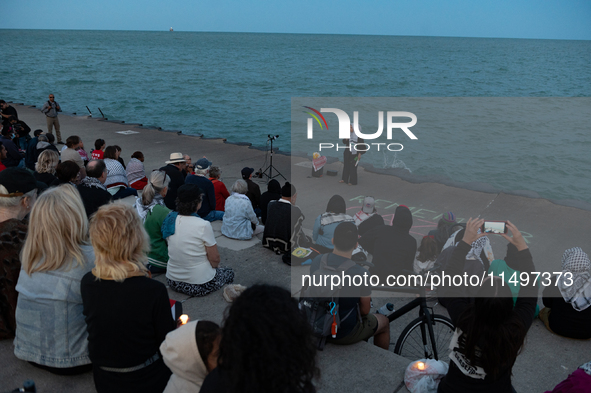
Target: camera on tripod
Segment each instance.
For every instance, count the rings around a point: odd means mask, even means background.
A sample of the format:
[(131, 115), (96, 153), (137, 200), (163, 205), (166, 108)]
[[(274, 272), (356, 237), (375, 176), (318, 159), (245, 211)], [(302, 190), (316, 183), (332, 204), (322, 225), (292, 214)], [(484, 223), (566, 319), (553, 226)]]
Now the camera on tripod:
[(279, 135), (275, 135), (273, 136), (269, 134), (268, 135), (268, 140), (271, 141), (275, 140), (279, 138)]

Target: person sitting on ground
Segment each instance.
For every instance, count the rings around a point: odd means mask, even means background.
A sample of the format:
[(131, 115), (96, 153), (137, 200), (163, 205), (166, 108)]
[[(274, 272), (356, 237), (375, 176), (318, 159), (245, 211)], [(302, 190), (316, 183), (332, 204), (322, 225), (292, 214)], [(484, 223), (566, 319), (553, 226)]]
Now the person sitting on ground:
[(432, 235), (428, 235), (423, 237), (420, 245), (418, 248), (415, 259), (413, 265), (413, 271), (417, 274), (425, 274), (429, 271), (433, 269), (438, 256), (437, 247), (437, 243)]
[(551, 391), (547, 391), (544, 393), (591, 393), (591, 361), (582, 365), (565, 379), (565, 380), (561, 382)]
[(442, 215), (442, 218), (438, 221), (437, 228), (429, 231), (428, 235), (433, 236), (437, 244), (438, 254), (442, 251), (443, 247), (449, 238), (453, 234), (452, 229), (457, 223), (456, 218), (453, 212), (447, 212)]
[(177, 189), (185, 183), (185, 179), (183, 175), (183, 172), (186, 167), (186, 162), (182, 153), (170, 153), (170, 160), (165, 162), (167, 165), (159, 169), (163, 171), (169, 176), (170, 180), (167, 193), (164, 199), (165, 206), (171, 210), (176, 210)]
[(85, 151), (84, 146), (82, 139), (80, 139), (80, 143), (77, 149), (76, 149), (78, 153), (82, 159), (85, 165), (87, 164), (90, 158), (90, 155)]
[(355, 223), (358, 229), (359, 236), (362, 236), (373, 228), (384, 225), (384, 221), (382, 216), (378, 214), (375, 205), (375, 201), (374, 197), (366, 196), (363, 201), (361, 208), (354, 216)]
[(321, 254), (332, 252), (334, 246), (332, 242), (334, 231), (341, 222), (354, 222), (353, 218), (346, 214), (346, 203), (343, 197), (339, 195), (335, 195), (330, 198), (326, 208), (326, 212), (318, 216), (315, 221), (313, 229), (313, 240), (315, 244), (311, 246)]
[(144, 163), (144, 156), (142, 152), (136, 150), (132, 155), (127, 167), (127, 176), (130, 186), (131, 187), (137, 190), (142, 190), (146, 185), (148, 181), (146, 176), (143, 161)]
[(168, 245), (162, 234), (162, 225), (165, 219), (171, 211), (165, 206), (164, 199), (167, 193), (170, 182), (169, 176), (163, 171), (153, 171), (150, 175), (150, 179), (143, 190), (141, 198), (138, 197), (135, 204), (136, 209), (150, 238), (150, 251), (148, 255), (148, 270), (153, 273), (165, 273), (169, 257), (168, 254)]
[(275, 201), (281, 199), (281, 187), (279, 182), (275, 179), (271, 179), (267, 185), (267, 191), (262, 194), (260, 200), (261, 216), (260, 214), (262, 224), (264, 225), (266, 221), (267, 217), (267, 213), (268, 206), (271, 201)]
[(137, 197), (137, 190), (130, 188), (127, 177), (127, 173), (123, 165), (118, 160), (120, 152), (116, 146), (109, 146), (105, 149), (104, 156), (104, 161), (107, 168), (107, 178), (104, 184), (108, 191), (113, 196), (113, 200), (122, 199), (132, 195)]
[(51, 184), (51, 186), (58, 186), (64, 184), (72, 184), (75, 188), (80, 181), (80, 173), (81, 171), (79, 167), (75, 162), (71, 161), (66, 161), (64, 162), (60, 162), (56, 167), (55, 175), (56, 179)]
[(37, 162), (35, 165), (35, 170), (34, 175), (36, 180), (45, 183), (49, 187), (57, 178), (55, 175), (57, 166), (59, 161), (59, 157), (58, 153), (52, 150), (45, 150), (40, 154)]
[(315, 340), (310, 326), (298, 308), (298, 304), (287, 290), (276, 286), (264, 285), (255, 285), (245, 290), (233, 303), (223, 324), (219, 353), (218, 367), (210, 372), (203, 383), (200, 393), (229, 392), (273, 392), (312, 393), (316, 391), (312, 381), (321, 373), (317, 366)]
[(385, 282), (388, 275), (394, 275), (407, 274), (413, 270), (413, 264), (417, 248), (417, 243), (415, 239), (409, 232), (413, 224), (412, 214), (407, 206), (401, 205), (396, 208), (394, 219), (391, 226), (385, 225), (378, 226), (367, 232), (359, 239), (359, 244), (368, 252), (373, 255), (372, 263), (375, 265), (370, 270), (372, 274), (379, 276), (381, 281)]
[(220, 179), (222, 171), (218, 166), (211, 166), (209, 172), (209, 179), (214, 186), (216, 205), (215, 210), (220, 211), (225, 211), (225, 204), (226, 200), (230, 195), (224, 183)]
[(221, 329), (216, 323), (209, 321), (192, 321), (169, 333), (160, 348), (164, 362), (173, 372), (163, 393), (199, 392), (205, 378), (217, 365), (221, 335)]
[(183, 173), (183, 176), (186, 180), (186, 176), (193, 174), (194, 174), (194, 165), (192, 164), (192, 160), (190, 156), (187, 154), (183, 154), (183, 158), (185, 159), (186, 165), (186, 166), (182, 173)]
[(95, 140), (94, 144), (95, 148), (91, 153), (91, 158), (94, 159), (103, 159), (104, 157), (104, 151), (106, 147), (106, 143), (104, 139), (98, 138), (100, 139)]
[(79, 166), (81, 174), (81, 178), (84, 178), (86, 176), (84, 160), (78, 152), (78, 151), (83, 145), (82, 141), (80, 137), (74, 135), (67, 138), (66, 141), (66, 147), (61, 153), (61, 162), (72, 161), (76, 163)]
[(122, 149), (120, 146), (116, 145), (113, 146), (116, 148), (117, 154), (117, 159), (124, 169), (126, 169), (126, 166), (124, 161), (122, 157), (121, 158)]
[(94, 383), (98, 393), (128, 392), (161, 393), (167, 384), (171, 373), (164, 363), (159, 352), (159, 347), (168, 333), (174, 329), (176, 324), (172, 316), (170, 302), (165, 285), (148, 277), (148, 273), (144, 265), (145, 253), (149, 248), (149, 241), (140, 219), (133, 207), (122, 203), (113, 203), (101, 207), (91, 219), (89, 234), (95, 253), (95, 267), (82, 278), (81, 289), (83, 312), (87, 326), (89, 355), (93, 365)]
[(33, 160), (33, 168), (34, 170), (34, 165), (38, 160), (38, 158), (44, 151), (49, 150), (53, 151), (59, 154), (59, 151), (52, 141), (55, 141), (55, 137), (51, 134), (42, 134), (38, 136), (38, 141), (34, 151)]
[(16, 330), (15, 313), (18, 295), (15, 288), (18, 281), (21, 268), (20, 255), (28, 229), (28, 223), (25, 218), (33, 208), (37, 195), (37, 183), (34, 177), (28, 170), (21, 168), (8, 168), (0, 172), (0, 237), (1, 241), (0, 254), (0, 282), (4, 283), (0, 287), (0, 340), (13, 338)]
[(248, 186), (248, 191), (246, 195), (250, 200), (252, 204), (254, 210), (257, 215), (260, 215), (260, 203), (261, 193), (260, 188), (257, 184), (252, 181), (252, 176), (255, 168), (244, 167), (241, 172), (242, 179), (246, 181)]
[(211, 223), (201, 218), (197, 213), (201, 206), (202, 192), (196, 184), (185, 184), (178, 189), (177, 209), (167, 216), (162, 226), (163, 237), (168, 241), (168, 247), (169, 257), (166, 275), (168, 284), (171, 290), (193, 296), (204, 296), (220, 289), (226, 284), (233, 282), (234, 274), (231, 268), (219, 267), (220, 257)]
[[(512, 368), (521, 349), (528, 330), (533, 320), (537, 298), (536, 276), (531, 272), (536, 270), (526, 242), (516, 226), (507, 220), (507, 226), (512, 236), (500, 234), (517, 248), (516, 258), (506, 259), (513, 269), (520, 271), (520, 276), (528, 276), (527, 285), (522, 280), (518, 299), (514, 305), (511, 291), (500, 278), (485, 278), (479, 287), (475, 298), (462, 297), (462, 288), (452, 286), (447, 310), (456, 329), (450, 345), (451, 351), (449, 372), (441, 381), (438, 388), (440, 393), (474, 391), (472, 392), (508, 393), (515, 392), (511, 383)], [(484, 224), (484, 219), (468, 219), (463, 239), (456, 246), (446, 273), (451, 276), (464, 274), (464, 263), (473, 243), (483, 236), (478, 230)]]
[(211, 222), (218, 220), (222, 220), (224, 216), (224, 212), (215, 210), (216, 205), (215, 190), (213, 183), (208, 179), (209, 169), (212, 163), (204, 157), (198, 160), (195, 164), (195, 175), (188, 175), (185, 180), (185, 184), (196, 184), (203, 192), (202, 205), (198, 212), (199, 216), (205, 220)]
[(230, 238), (240, 240), (248, 240), (260, 233), (264, 232), (264, 226), (260, 225), (249, 199), (246, 195), (248, 187), (244, 180), (240, 179), (233, 184), (232, 189), (233, 194), (226, 200), (226, 210), (223, 219), (223, 223), (221, 229), (222, 234)]
[[(488, 271), (491, 262), (494, 258), (488, 237), (484, 235), (471, 244), (471, 248), (466, 257), (464, 264), (464, 271), (470, 275), (481, 276)], [(449, 268), (449, 264), (456, 246), (460, 243), (463, 238), (466, 230), (462, 228), (452, 234), (449, 240), (445, 244), (434, 265), (434, 269), (439, 272), (443, 271), (447, 272)], [(437, 290), (439, 301), (443, 307), (447, 307), (449, 302), (449, 285), (440, 285)], [(462, 297), (471, 297), (475, 296), (478, 290), (478, 286), (461, 286), (460, 289), (454, 289), (455, 293), (461, 292)], [(511, 258), (511, 245), (508, 245), (507, 258)]]
[(541, 310), (539, 316), (549, 331), (565, 337), (577, 339), (591, 339), (591, 262), (587, 254), (578, 246), (565, 251), (562, 258), (562, 273), (560, 277), (551, 279), (558, 284), (545, 287), (543, 294), (543, 301), (545, 308)]
[[(344, 287), (340, 294), (339, 307), (339, 314), (341, 318), (341, 324), (337, 332), (336, 340), (329, 336), (327, 341), (336, 344), (347, 345), (356, 343), (374, 336), (374, 345), (384, 349), (388, 350), (390, 342), (390, 331), (388, 318), (381, 314), (371, 314), (371, 288), (363, 286), (356, 286)], [(310, 275), (320, 269), (321, 263), (325, 263), (330, 267), (336, 269), (351, 258), (353, 251), (357, 246), (358, 236), (357, 229), (353, 222), (340, 222), (334, 230), (332, 242), (334, 246), (332, 253), (317, 256), (313, 259), (310, 269)], [(342, 273), (352, 277), (368, 274), (367, 270), (356, 264)]]
[(91, 160), (87, 166), (87, 175), (80, 183), (77, 187), (81, 197), (88, 219), (102, 206), (111, 202), (113, 198), (104, 185), (107, 177), (107, 169), (103, 160)]
[(1, 162), (6, 158), (7, 154), (7, 151), (1, 141), (0, 144), (0, 172), (6, 169), (6, 166)]
[(82, 311), (82, 299), (80, 291), (81, 278), (94, 267), (94, 253), (88, 238), (88, 220), (78, 192), (69, 184), (47, 190), (40, 196), (31, 212), (29, 232), (23, 248), (22, 257), (22, 269), (16, 289), (19, 293), (16, 315), (17, 328), (14, 343), (14, 354), (18, 358), (29, 362), (33, 365), (59, 375), (72, 375), (91, 371), (92, 367), (88, 352), (88, 345), (86, 325)]
[(29, 141), (31, 140), (30, 133), (31, 129), (24, 121), (20, 120), (13, 116), (9, 117), (9, 121), (14, 132), (15, 136), (13, 140), (18, 148), (22, 151), (26, 151), (28, 146)]
[(0, 136), (0, 141), (4, 146), (6, 150), (7, 154), (5, 158), (2, 162), (7, 168), (11, 167), (15, 167), (19, 166), (21, 161), (23, 158), (19, 151), (19, 149), (12, 140), (13, 131), (11, 127), (3, 127)]
[(303, 233), (302, 226), (305, 217), (299, 208), (295, 205), (297, 198), (297, 192), (295, 187), (287, 181), (281, 190), (282, 196), (278, 201), (271, 201), (268, 206), (268, 212), (262, 242), (263, 247), (269, 248), (278, 254), (283, 254), (283, 262), (287, 264), (291, 264), (291, 253), (297, 247), (301, 246), (305, 247), (310, 245), (309, 238)]
[(13, 116), (18, 119), (18, 114), (15, 108), (10, 105), (3, 100), (0, 100), (0, 114), (3, 126), (8, 127), (10, 126), (9, 118)]
[(39, 141), (39, 135), (43, 134), (43, 130), (39, 129), (34, 131), (34, 136), (29, 142), (26, 151), (25, 157), (25, 161), (26, 167), (32, 170), (35, 170), (35, 164), (37, 160), (36, 149), (37, 151), (37, 145)]

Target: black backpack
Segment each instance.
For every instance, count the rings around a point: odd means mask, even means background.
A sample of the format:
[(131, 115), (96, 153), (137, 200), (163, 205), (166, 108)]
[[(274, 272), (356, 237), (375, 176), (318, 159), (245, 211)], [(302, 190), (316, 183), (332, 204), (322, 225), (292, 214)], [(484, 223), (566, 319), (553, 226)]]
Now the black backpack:
[[(341, 321), (347, 318), (356, 309), (353, 309), (343, 317), (339, 314), (339, 296), (340, 292), (343, 287), (337, 287), (331, 290), (330, 285), (326, 286), (318, 286), (310, 285), (303, 288), (300, 295), (299, 306), (312, 328), (314, 334), (318, 339), (318, 349), (323, 350), (327, 337), (336, 335), (340, 327)], [(328, 265), (328, 254), (324, 254), (321, 258), (319, 269), (310, 275), (313, 284), (315, 275), (321, 277), (328, 275), (340, 275), (351, 267), (356, 266), (356, 263), (349, 259), (336, 268)], [(357, 316), (360, 320), (359, 306), (357, 304)]]

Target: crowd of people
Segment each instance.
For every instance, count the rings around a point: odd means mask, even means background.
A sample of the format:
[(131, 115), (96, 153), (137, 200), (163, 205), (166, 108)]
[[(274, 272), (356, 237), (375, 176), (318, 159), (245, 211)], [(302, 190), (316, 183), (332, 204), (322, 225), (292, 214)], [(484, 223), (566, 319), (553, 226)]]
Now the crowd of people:
[[(88, 153), (79, 135), (68, 136), (62, 149), (56, 147), (50, 125), (61, 139), (57, 117), (60, 108), (51, 95), (43, 112), (48, 118), (48, 133), (37, 129), (30, 139), (10, 106), (1, 100), (4, 120), (0, 142), (0, 283), (0, 339), (14, 338), (14, 356), (49, 372), (67, 376), (92, 371), (98, 392), (175, 392), (192, 391), (213, 392), (265, 391), (315, 392), (313, 382), (320, 374), (315, 360), (317, 344), (311, 327), (288, 290), (268, 285), (252, 285), (233, 301), (222, 326), (201, 319), (184, 325), (172, 311), (167, 289), (191, 296), (206, 296), (234, 282), (235, 271), (223, 265), (211, 222), (222, 220), (221, 233), (230, 239), (249, 240), (262, 233), (261, 245), (276, 253), (287, 266), (309, 262), (311, 274), (339, 269), (353, 277), (371, 273), (385, 281), (388, 275), (434, 272), (444, 269), (450, 274), (494, 273), (489, 286), (441, 288), (437, 293), (457, 328), (451, 342), (450, 369), (439, 385), (439, 392), (512, 392), (511, 370), (537, 312), (538, 288), (534, 279), (519, 287), (500, 282), (499, 272), (516, 272), (529, 275), (536, 270), (529, 248), (516, 226), (507, 221), (507, 254), (503, 261), (494, 258), (487, 235), (480, 230), (484, 220), (474, 219), (460, 225), (452, 212), (443, 213), (436, 228), (418, 243), (410, 233), (414, 221), (410, 208), (398, 205), (391, 226), (385, 223), (372, 196), (366, 196), (358, 212), (349, 216), (345, 199), (340, 194), (330, 197), (325, 211), (314, 220), (312, 238), (303, 233), (304, 215), (297, 203), (297, 189), (292, 183), (270, 180), (264, 193), (252, 179), (254, 168), (244, 167), (229, 191), (221, 178), (222, 169), (203, 156), (193, 164), (188, 154), (172, 152), (161, 169), (145, 173), (143, 152), (135, 151), (127, 163), (121, 158), (122, 148), (99, 138)], [(564, 252), (561, 271), (572, 273), (572, 284), (563, 277), (543, 291), (544, 306), (538, 315), (550, 332), (574, 339), (591, 339), (591, 262), (582, 248), (572, 248)], [(388, 350), (390, 333), (388, 317), (372, 310), (371, 287), (346, 288), (339, 304), (340, 327), (327, 341), (341, 346), (373, 339), (374, 345)], [(167, 286), (151, 278), (153, 274), (165, 274)], [(350, 168), (350, 182), (356, 184), (355, 169)], [(298, 248), (310, 251), (304, 258), (297, 255)], [(134, 204), (113, 202), (133, 197)], [(370, 255), (372, 264), (358, 265)]]

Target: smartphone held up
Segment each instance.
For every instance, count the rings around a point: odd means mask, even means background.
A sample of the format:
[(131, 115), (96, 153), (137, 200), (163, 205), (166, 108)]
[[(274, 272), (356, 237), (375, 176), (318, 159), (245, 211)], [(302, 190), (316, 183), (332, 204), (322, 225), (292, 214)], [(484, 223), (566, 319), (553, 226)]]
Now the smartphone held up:
[(481, 231), (484, 233), (503, 234), (507, 234), (508, 230), (506, 223), (506, 221), (485, 221), (483, 225), (482, 226)]

